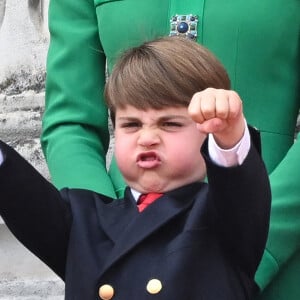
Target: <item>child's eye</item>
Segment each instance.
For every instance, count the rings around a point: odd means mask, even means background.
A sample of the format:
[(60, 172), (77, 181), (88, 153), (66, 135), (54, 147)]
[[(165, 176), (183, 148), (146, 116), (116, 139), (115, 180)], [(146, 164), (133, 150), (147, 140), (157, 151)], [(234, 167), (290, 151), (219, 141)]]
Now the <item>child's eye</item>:
[(124, 128), (130, 127), (128, 128), (132, 127), (136, 127), (140, 126), (138, 122), (126, 122), (128, 123), (124, 123), (120, 126)]
[(141, 124), (137, 122), (127, 122), (122, 124), (121, 123), (121, 128), (136, 128), (141, 126)]
[(162, 129), (166, 131), (173, 132), (178, 131), (183, 125), (183, 124), (179, 122), (167, 121), (168, 122), (163, 122), (161, 126)]
[(163, 125), (163, 127), (182, 127), (182, 124), (177, 122), (164, 122)]

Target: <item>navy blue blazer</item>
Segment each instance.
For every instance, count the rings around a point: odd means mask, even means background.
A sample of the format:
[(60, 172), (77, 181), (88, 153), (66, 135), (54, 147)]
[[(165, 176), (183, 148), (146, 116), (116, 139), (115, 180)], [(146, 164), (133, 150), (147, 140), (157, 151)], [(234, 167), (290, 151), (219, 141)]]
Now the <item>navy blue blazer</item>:
[[(124, 199), (115, 200), (90, 191), (66, 189), (59, 192), (19, 155), (4, 143), (0, 143), (0, 147), (4, 155), (4, 161), (0, 169), (0, 213), (8, 226), (18, 239), (62, 278), (66, 284), (66, 299), (79, 300), (99, 299), (134, 300), (152, 299), (177, 300), (235, 300), (251, 299), (256, 289), (254, 275), (263, 253), (267, 236), (270, 210), (270, 188), (265, 167), (256, 148), (252, 145), (249, 154), (241, 166), (226, 168), (219, 167), (211, 162), (207, 156), (206, 142), (203, 151), (207, 166), (209, 184), (197, 182), (167, 193), (139, 214), (129, 187)], [(103, 284), (108, 290), (107, 294), (103, 295)]]

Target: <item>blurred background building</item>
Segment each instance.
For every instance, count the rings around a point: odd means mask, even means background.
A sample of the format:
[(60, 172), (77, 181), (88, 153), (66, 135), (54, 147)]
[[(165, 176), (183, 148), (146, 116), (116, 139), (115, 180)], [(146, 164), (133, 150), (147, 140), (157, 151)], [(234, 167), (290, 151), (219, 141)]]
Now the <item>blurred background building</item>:
[[(44, 106), (45, 68), (47, 51), (49, 40), (49, 36), (47, 28), (47, 16), (48, 0), (0, 0), (0, 138), (15, 148), (24, 156), (49, 180), (49, 174), (41, 150), (39, 140), (41, 124), (41, 118)], [(7, 229), (0, 219), (0, 300), (18, 299), (27, 300), (47, 299), (56, 300), (63, 299), (64, 287), (63, 282), (50, 270), (18, 242)]]

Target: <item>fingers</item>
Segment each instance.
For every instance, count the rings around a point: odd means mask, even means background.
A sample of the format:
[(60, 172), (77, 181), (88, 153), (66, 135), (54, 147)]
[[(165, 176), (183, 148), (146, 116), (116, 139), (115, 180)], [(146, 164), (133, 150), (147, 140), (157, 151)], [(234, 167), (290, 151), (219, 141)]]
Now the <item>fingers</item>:
[(229, 115), (230, 111), (230, 102), (228, 98), (228, 94), (224, 93), (223, 94), (223, 90), (219, 91), (217, 91), (215, 103), (216, 107), (215, 108), (215, 117), (218, 118), (223, 119), (227, 119)]
[(229, 113), (227, 117), (227, 119), (234, 119), (242, 113), (242, 101), (237, 93), (233, 91), (228, 91), (229, 93), (228, 104), (229, 102)]
[(216, 118), (224, 120), (228, 120), (236, 118), (242, 111), (242, 102), (239, 96), (236, 92), (227, 90), (209, 88), (205, 90), (197, 93), (193, 96), (188, 109), (190, 115), (194, 121), (200, 124), (204, 123), (206, 121)]
[(192, 119), (197, 123), (197, 127), (200, 132), (207, 134), (212, 133), (215, 139), (215, 140), (220, 147), (224, 149), (231, 149), (242, 138), (245, 128), (244, 116), (242, 109), (242, 102), (238, 94), (234, 91), (209, 88), (205, 90), (197, 93), (192, 98), (189, 106), (188, 111)]

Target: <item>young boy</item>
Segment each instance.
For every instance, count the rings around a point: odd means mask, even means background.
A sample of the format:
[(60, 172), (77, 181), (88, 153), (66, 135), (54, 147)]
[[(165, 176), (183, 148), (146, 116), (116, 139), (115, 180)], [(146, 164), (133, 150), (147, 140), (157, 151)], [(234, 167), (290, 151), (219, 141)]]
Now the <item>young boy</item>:
[[(66, 299), (130, 299), (134, 300), (149, 299), (177, 300), (216, 299), (233, 300), (251, 299), (256, 290), (254, 275), (262, 255), (267, 237), (270, 208), (270, 190), (267, 173), (259, 154), (259, 138), (256, 131), (246, 126), (242, 110), (242, 103), (238, 95), (230, 89), (229, 79), (223, 67), (212, 54), (198, 44), (183, 38), (169, 37), (150, 42), (128, 51), (121, 57), (107, 83), (105, 94), (114, 125), (115, 139), (115, 154), (118, 165), (128, 185), (124, 199), (115, 200), (87, 190), (66, 189), (58, 191), (32, 168), (26, 161), (4, 143), (0, 144), (2, 156), (0, 170), (0, 212), (7, 225), (20, 241), (57, 273), (66, 283)], [(143, 195), (154, 192), (158, 199), (147, 207)], [(208, 183), (203, 183), (207, 171)]]

